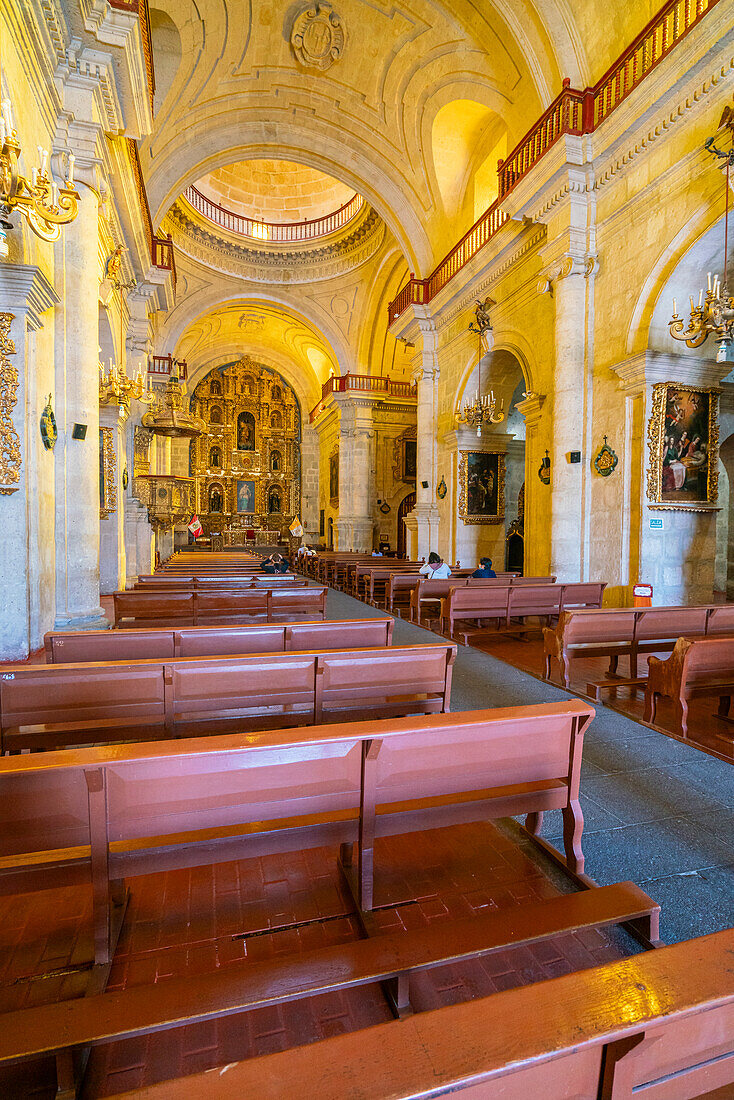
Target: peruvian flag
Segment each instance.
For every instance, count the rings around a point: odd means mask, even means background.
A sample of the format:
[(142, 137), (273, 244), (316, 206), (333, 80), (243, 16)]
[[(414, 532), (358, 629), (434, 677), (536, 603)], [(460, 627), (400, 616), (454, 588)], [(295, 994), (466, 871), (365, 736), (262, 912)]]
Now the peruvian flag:
[(192, 518), (188, 525), (188, 530), (193, 534), (194, 538), (200, 537), (203, 533), (203, 529), (196, 513)]

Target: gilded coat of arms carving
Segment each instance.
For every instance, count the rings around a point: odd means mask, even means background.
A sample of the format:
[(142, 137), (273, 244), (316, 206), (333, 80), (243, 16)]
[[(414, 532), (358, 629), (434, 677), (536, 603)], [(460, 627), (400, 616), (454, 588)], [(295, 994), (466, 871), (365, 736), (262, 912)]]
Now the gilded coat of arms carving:
[(298, 60), (304, 67), (325, 71), (342, 55), (346, 39), (346, 33), (341, 20), (330, 4), (316, 4), (305, 7), (295, 18), (291, 34), (291, 45)]

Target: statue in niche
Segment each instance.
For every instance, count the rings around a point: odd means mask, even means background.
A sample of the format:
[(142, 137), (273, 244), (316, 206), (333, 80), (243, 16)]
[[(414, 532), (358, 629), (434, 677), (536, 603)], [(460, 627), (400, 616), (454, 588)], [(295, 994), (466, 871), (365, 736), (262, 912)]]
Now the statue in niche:
[(271, 399), (273, 402), (282, 400), (282, 396), (281, 392), (280, 387), (276, 385), (273, 388), (271, 392)]
[(254, 416), (248, 412), (243, 412), (238, 416), (237, 423), (237, 449), (240, 451), (255, 451), (255, 423)]
[(282, 429), (282, 417), (280, 413), (276, 411), (271, 414), (271, 418), (270, 422), (273, 429)]
[(279, 451), (272, 451), (270, 463), (272, 472), (280, 472), (282, 465), (282, 459), (281, 455)]
[(279, 490), (275, 489), (271, 489), (268, 495), (268, 514), (280, 514), (282, 510), (281, 503), (281, 496)]
[(212, 379), (210, 386), (210, 395), (221, 395), (222, 391), (221, 382), (217, 379)]
[(210, 460), (209, 464), (211, 468), (221, 468), (222, 464), (220, 447), (212, 447), (210, 454)]
[(222, 512), (222, 492), (218, 485), (214, 485), (209, 491), (209, 512)]

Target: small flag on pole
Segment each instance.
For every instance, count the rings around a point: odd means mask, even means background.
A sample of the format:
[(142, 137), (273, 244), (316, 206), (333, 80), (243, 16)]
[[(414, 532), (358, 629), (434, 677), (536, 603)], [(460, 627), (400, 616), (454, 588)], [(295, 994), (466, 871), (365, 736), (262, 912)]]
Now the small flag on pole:
[(200, 537), (203, 533), (203, 529), (199, 520), (198, 515), (195, 514), (192, 518), (188, 525), (188, 530), (193, 534), (194, 538)]
[(296, 538), (302, 537), (304, 532), (299, 516), (296, 516), (290, 525), (289, 530), (292, 536)]

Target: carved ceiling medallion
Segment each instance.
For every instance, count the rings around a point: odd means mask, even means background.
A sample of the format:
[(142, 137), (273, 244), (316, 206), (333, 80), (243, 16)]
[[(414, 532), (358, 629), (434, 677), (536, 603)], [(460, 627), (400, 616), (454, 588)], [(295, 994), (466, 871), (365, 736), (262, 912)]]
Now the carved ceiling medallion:
[(346, 36), (343, 25), (330, 4), (318, 4), (306, 6), (295, 18), (291, 34), (291, 44), (297, 59), (305, 67), (325, 71), (340, 58), (345, 44)]

